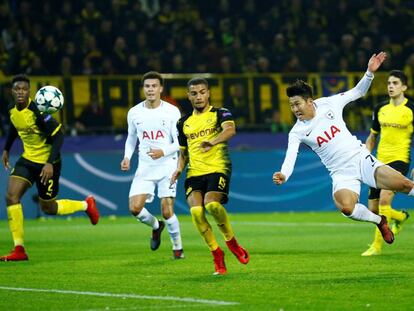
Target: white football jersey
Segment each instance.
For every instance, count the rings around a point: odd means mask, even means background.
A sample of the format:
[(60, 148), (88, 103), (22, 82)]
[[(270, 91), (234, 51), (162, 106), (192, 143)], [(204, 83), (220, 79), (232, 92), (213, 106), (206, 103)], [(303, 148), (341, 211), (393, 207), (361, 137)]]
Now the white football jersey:
[[(181, 115), (178, 108), (162, 100), (159, 107), (152, 109), (145, 107), (145, 100), (130, 109), (127, 116), (128, 126), (128, 136), (125, 145), (125, 157), (131, 158), (138, 142), (139, 141), (138, 153), (139, 157), (139, 163), (145, 163), (149, 165), (156, 165), (170, 163), (177, 160), (177, 152), (179, 149), (178, 138), (178, 134), (176, 125)], [(154, 161), (147, 153), (151, 148), (164, 150), (164, 156)]]
[(322, 162), (329, 171), (331, 175), (360, 152), (361, 148), (365, 148), (364, 144), (353, 135), (349, 131), (343, 119), (343, 109), (349, 103), (361, 97), (365, 94), (369, 87), (373, 78), (373, 74), (367, 72), (357, 85), (357, 86), (346, 92), (327, 97), (320, 98), (314, 101), (316, 113), (314, 119), (303, 121), (298, 120), (289, 133), (289, 140), (286, 155), (281, 171), (286, 176), (286, 180), (289, 178), (293, 170), (300, 144), (303, 143), (311, 148), (320, 158)]

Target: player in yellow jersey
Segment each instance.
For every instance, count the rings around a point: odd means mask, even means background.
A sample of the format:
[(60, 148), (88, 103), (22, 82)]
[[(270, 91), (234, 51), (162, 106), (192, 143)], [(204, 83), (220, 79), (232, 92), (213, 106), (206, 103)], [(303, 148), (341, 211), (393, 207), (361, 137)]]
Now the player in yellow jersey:
[[(389, 73), (388, 80), (388, 92), (390, 100), (380, 104), (374, 109), (373, 116), (373, 121), (371, 132), (366, 141), (366, 145), (369, 151), (373, 150), (376, 144), (378, 135), (380, 135), (377, 151), (377, 157), (379, 160), (405, 175), (407, 174), (410, 166), (410, 151), (413, 132), (414, 116), (414, 104), (404, 97), (404, 93), (407, 88), (408, 79), (404, 72), (398, 70), (394, 70)], [(394, 210), (391, 206), (395, 194), (393, 191), (370, 188), (368, 206), (370, 210), (386, 216), (388, 221), (395, 220), (391, 228), (395, 235), (400, 231), (403, 223), (408, 219), (409, 215), (406, 211), (400, 211)], [(379, 255), (381, 253), (383, 240), (380, 232), (376, 228), (374, 241), (366, 251), (361, 254), (363, 256)]]
[(193, 108), (193, 113), (180, 119), (177, 125), (179, 134), (180, 154), (178, 166), (171, 179), (171, 184), (174, 184), (188, 163), (185, 187), (187, 200), (194, 224), (204, 239), (213, 255), (215, 267), (215, 274), (225, 274), (227, 270), (225, 264), (223, 250), (219, 247), (214, 234), (205, 214), (206, 210), (213, 217), (223, 235), (227, 245), (230, 250), (242, 264), (247, 264), (249, 260), (249, 253), (239, 245), (236, 239), (226, 210), (222, 204), (227, 203), (228, 199), (229, 185), (231, 173), (231, 164), (228, 152), (227, 143), (236, 133), (235, 124), (231, 112), (223, 108), (215, 108), (209, 104), (209, 86), (207, 80), (200, 78), (193, 78), (188, 83), (188, 96)]
[(2, 163), (6, 169), (10, 169), (9, 152), (14, 140), (19, 136), (23, 143), (24, 151), (11, 172), (6, 193), (6, 199), (8, 219), (14, 243), (14, 248), (10, 254), (0, 257), (0, 261), (17, 261), (28, 260), (24, 245), (23, 213), (21, 199), (27, 190), (35, 183), (37, 187), (40, 207), (47, 215), (60, 215), (71, 214), (77, 211), (85, 211), (94, 226), (99, 220), (99, 214), (93, 196), (88, 196), (84, 201), (64, 200), (56, 200), (59, 188), (59, 180), (61, 169), (60, 151), (64, 138), (61, 125), (50, 115), (40, 113), (36, 105), (30, 98), (30, 79), (24, 75), (16, 75), (12, 81), (12, 92), (14, 104), (9, 107), (10, 121), (10, 128), (2, 155)]

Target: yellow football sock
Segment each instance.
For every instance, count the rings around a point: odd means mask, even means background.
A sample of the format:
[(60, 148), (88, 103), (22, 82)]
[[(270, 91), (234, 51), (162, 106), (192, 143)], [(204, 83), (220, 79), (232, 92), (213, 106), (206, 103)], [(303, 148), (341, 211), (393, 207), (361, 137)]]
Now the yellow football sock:
[(226, 241), (227, 241), (231, 240), (234, 236), (234, 235), (231, 224), (230, 223), (228, 215), (223, 205), (218, 202), (211, 202), (205, 205), (205, 206), (207, 210), (214, 218), (216, 222)]
[(216, 250), (219, 246), (215, 238), (214, 234), (210, 225), (208, 221), (205, 216), (204, 209), (202, 206), (195, 206), (190, 208), (190, 210), (192, 217), (193, 222), (196, 227), (209, 247), (210, 251), (212, 251)]
[(405, 220), (406, 216), (406, 214), (401, 211), (396, 210), (392, 208), (391, 209), (391, 219), (394, 220), (400, 221), (400, 222)]
[[(373, 245), (376, 249), (380, 249), (382, 248), (383, 240), (381, 233), (377, 227), (375, 230), (375, 232)], [(379, 215), (383, 215), (386, 216), (388, 222), (388, 224), (391, 218), (391, 205), (379, 205)]]
[(20, 203), (18, 204), (11, 205), (7, 207), (8, 220), (10, 229), (14, 243), (15, 246), (24, 244), (24, 236), (23, 219), (23, 215), (22, 206)]
[(71, 214), (78, 211), (85, 211), (87, 207), (87, 203), (85, 201), (81, 201), (62, 199), (64, 200), (58, 200), (56, 201), (58, 206), (57, 210), (57, 214), (60, 215), (64, 215)]

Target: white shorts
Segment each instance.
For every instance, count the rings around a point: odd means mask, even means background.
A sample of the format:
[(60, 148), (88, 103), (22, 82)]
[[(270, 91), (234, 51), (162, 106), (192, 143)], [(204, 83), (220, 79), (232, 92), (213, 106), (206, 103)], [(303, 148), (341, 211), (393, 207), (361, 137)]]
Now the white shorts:
[(332, 193), (334, 193), (341, 189), (348, 189), (360, 195), (361, 182), (371, 187), (376, 188), (375, 172), (377, 168), (384, 165), (384, 164), (373, 156), (369, 152), (366, 148), (362, 148), (358, 156), (357, 155), (333, 173), (331, 175), (333, 182)]
[(157, 187), (158, 196), (159, 198), (170, 197), (176, 197), (176, 183), (170, 187), (170, 180), (172, 175), (177, 167), (176, 163), (172, 163), (171, 165), (165, 164), (167, 165), (151, 166), (143, 165), (139, 166), (133, 180), (130, 188), (129, 197), (142, 194), (146, 194), (147, 196), (146, 202), (150, 203), (154, 200), (155, 187)]

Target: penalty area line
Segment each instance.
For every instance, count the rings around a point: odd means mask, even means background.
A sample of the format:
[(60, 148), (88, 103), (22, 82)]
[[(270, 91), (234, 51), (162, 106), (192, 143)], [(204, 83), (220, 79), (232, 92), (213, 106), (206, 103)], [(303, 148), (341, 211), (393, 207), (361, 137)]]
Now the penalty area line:
[(79, 295), (83, 295), (101, 297), (107, 297), (127, 299), (133, 299), (156, 300), (161, 300), (183, 302), (204, 304), (213, 305), (238, 305), (238, 302), (233, 302), (216, 300), (198, 299), (197, 298), (166, 296), (154, 296), (146, 295), (126, 294), (122, 294), (99, 292), (77, 291), (69, 290), (47, 289), (26, 288), (10, 287), (4, 286), (0, 286), (0, 290), (14, 291), (27, 292), (36, 292), (53, 293), (60, 294)]

